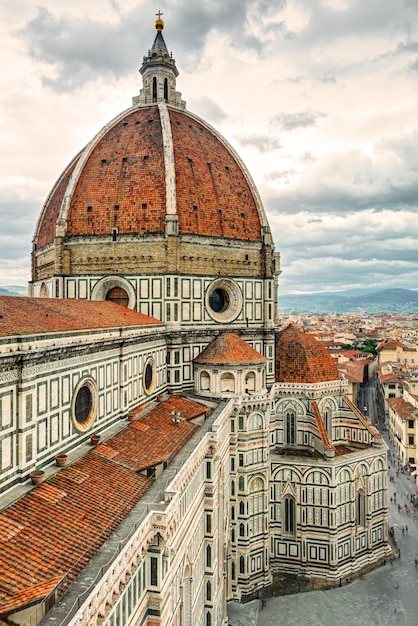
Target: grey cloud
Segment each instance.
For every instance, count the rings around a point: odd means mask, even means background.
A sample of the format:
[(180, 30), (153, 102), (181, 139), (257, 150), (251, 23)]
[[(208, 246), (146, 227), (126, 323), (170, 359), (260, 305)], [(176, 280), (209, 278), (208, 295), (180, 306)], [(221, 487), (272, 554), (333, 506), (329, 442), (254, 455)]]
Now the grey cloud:
[(250, 146), (256, 148), (259, 152), (271, 151), (276, 150), (281, 148), (281, 144), (280, 140), (276, 137), (266, 134), (255, 134), (251, 135), (240, 135), (238, 139), (240, 145), (244, 147), (245, 146)]
[(201, 97), (190, 99), (190, 107), (189, 108), (195, 112), (204, 119), (208, 120), (209, 122), (216, 123), (221, 121), (227, 118), (227, 115), (223, 109), (209, 97)]
[[(57, 91), (70, 91), (98, 78), (119, 78), (140, 65), (140, 58), (151, 46), (153, 37), (152, 25), (144, 22), (144, 14), (150, 14), (143, 0), (132, 10), (122, 16), (118, 3), (113, 1), (112, 5), (118, 17), (116, 22), (103, 22), (89, 18), (56, 17), (47, 8), (39, 8), (36, 17), (27, 23), (20, 32), (20, 36), (25, 40), (34, 60), (45, 62), (51, 66), (51, 74), (43, 77), (43, 84)], [(165, 37), (168, 48), (181, 56), (183, 66), (190, 72), (198, 66), (210, 32), (220, 32), (227, 35), (232, 46), (241, 49), (251, 49), (260, 54), (268, 44), (268, 40), (280, 32), (286, 34), (286, 26), (281, 22), (269, 24), (263, 38), (257, 37), (250, 26), (249, 15), (270, 15), (279, 11), (285, 5), (285, 0), (280, 0), (270, 5), (263, 0), (230, 0), (226, 3), (218, 1), (203, 1), (195, 4), (180, 0), (172, 14), (167, 13)], [(135, 51), (138, 56), (134, 59)]]
[(291, 131), (316, 125), (318, 120), (327, 116), (323, 113), (318, 111), (308, 110), (304, 111), (300, 111), (292, 113), (282, 113), (275, 116), (270, 120), (270, 125), (284, 131)]
[[(273, 214), (287, 213), (292, 214), (305, 211), (331, 215), (342, 215), (367, 208), (379, 211), (387, 209), (398, 212), (408, 207), (418, 211), (418, 153), (416, 149), (418, 142), (418, 130), (413, 133), (399, 138), (388, 138), (375, 145), (375, 158), (371, 158), (358, 150), (351, 150), (343, 153), (329, 154), (325, 159), (319, 160), (309, 153), (306, 156), (306, 163), (310, 166), (297, 184), (290, 182), (294, 171), (299, 169), (301, 159), (295, 160), (295, 169), (291, 168), (281, 171), (275, 170), (265, 175), (266, 186), (262, 187), (262, 195), (267, 209)], [(289, 182), (285, 187), (275, 190), (267, 186), (277, 180)]]
[[(121, 77), (133, 64), (132, 54), (146, 51), (141, 43), (141, 28), (132, 28), (131, 17), (121, 20), (116, 24), (98, 22), (88, 18), (83, 19), (62, 17), (57, 18), (45, 8), (40, 8), (36, 17), (25, 26), (21, 33), (26, 40), (32, 57), (36, 60), (48, 63), (53, 69), (53, 76), (44, 76), (43, 84), (57, 91), (71, 91), (90, 81), (103, 77), (107, 79)], [(146, 28), (142, 27), (142, 39), (145, 39)]]
[(316, 3), (313, 11), (311, 0), (303, 0), (307, 11), (311, 12), (311, 18), (304, 31), (303, 36), (304, 44), (312, 45), (318, 47), (331, 44), (338, 39), (350, 36), (354, 34), (358, 37), (376, 34), (380, 36), (386, 31), (391, 34), (394, 22), (400, 27), (408, 28), (409, 16), (408, 6), (403, 9), (399, 6), (399, 0), (352, 0), (344, 5), (335, 7), (321, 3)]

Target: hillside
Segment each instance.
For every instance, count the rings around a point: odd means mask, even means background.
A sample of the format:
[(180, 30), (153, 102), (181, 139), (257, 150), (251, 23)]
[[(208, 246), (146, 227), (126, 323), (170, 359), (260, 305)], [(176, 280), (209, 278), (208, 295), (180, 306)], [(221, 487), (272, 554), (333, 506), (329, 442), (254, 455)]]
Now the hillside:
[(378, 313), (403, 313), (407, 314), (418, 313), (418, 290), (398, 289), (372, 290), (358, 290), (336, 292), (325, 292), (309, 294), (287, 294), (279, 295), (279, 313), (301, 313), (305, 312), (318, 313), (353, 313), (357, 312)]
[(11, 286), (0, 286), (0, 295), (15, 296), (26, 296), (28, 291), (27, 287), (13, 285)]

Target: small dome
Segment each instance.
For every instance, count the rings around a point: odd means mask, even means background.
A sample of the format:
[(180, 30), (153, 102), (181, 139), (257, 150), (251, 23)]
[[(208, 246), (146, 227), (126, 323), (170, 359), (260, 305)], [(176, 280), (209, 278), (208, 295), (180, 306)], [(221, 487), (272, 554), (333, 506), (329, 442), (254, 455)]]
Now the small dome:
[(220, 335), (206, 347), (193, 362), (201, 364), (236, 365), (264, 363), (268, 359), (255, 350), (235, 333), (224, 333)]
[(340, 376), (336, 364), (324, 346), (312, 336), (297, 329), (292, 324), (276, 334), (276, 347), (275, 378), (276, 382), (301, 383), (318, 383), (339, 380)]

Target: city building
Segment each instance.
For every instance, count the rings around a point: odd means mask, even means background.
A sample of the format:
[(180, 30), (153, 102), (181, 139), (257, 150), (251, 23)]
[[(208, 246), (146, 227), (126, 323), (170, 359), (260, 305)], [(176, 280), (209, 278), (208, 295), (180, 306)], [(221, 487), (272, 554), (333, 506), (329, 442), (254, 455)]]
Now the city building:
[(313, 337), (290, 325), (278, 332), (276, 305), (280, 267), (261, 199), (247, 169), (230, 145), (208, 124), (188, 111), (176, 87), (177, 67), (162, 38), (163, 22), (158, 14), (155, 40), (141, 67), (143, 86), (132, 107), (112, 120), (65, 169), (46, 200), (37, 225), (33, 244), (31, 298), (0, 298), (0, 448), (2, 509), (0, 513), (0, 620), (21, 624), (208, 626), (226, 624), (228, 601), (248, 601), (263, 593), (336, 585), (385, 561), (389, 554), (386, 499), (387, 449), (382, 436), (348, 397), (348, 387), (326, 349)]

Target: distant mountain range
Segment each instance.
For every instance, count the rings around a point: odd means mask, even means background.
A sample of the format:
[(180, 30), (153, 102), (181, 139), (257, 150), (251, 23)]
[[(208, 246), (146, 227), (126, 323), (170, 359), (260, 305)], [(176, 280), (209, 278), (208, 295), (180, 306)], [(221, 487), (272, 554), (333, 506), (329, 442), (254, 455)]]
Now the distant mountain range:
[(29, 293), (27, 287), (12, 285), (14, 286), (0, 286), (0, 295), (6, 296), (25, 296)]
[(374, 290), (360, 289), (337, 292), (324, 292), (308, 294), (285, 294), (281, 295), (279, 290), (279, 313), (356, 313), (360, 312), (373, 313), (393, 313), (418, 314), (418, 290), (399, 289)]
[[(279, 312), (287, 314), (292, 313), (354, 313), (358, 312), (375, 313), (393, 313), (418, 314), (418, 290), (398, 289), (375, 290), (356, 289), (338, 292), (323, 292), (307, 294), (279, 294)], [(0, 295), (17, 296), (27, 296), (27, 287), (14, 285), (12, 286), (0, 286)]]

